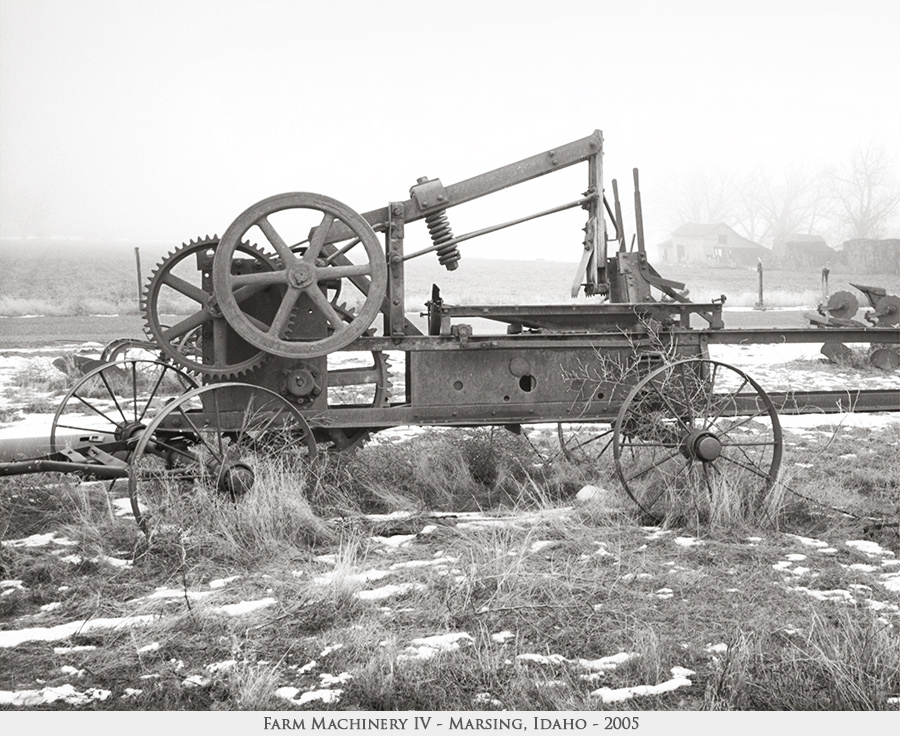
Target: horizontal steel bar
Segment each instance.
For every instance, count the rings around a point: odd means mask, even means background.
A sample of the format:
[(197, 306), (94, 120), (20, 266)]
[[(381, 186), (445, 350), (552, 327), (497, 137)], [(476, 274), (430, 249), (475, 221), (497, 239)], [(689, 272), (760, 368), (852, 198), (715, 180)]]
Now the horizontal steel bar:
[(127, 478), (129, 472), (127, 467), (111, 466), (42, 459), (34, 459), (24, 461), (5, 463), (0, 463), (0, 476), (7, 476), (44, 472), (80, 473), (104, 479)]
[[(836, 342), (878, 344), (900, 344), (900, 330), (880, 328), (854, 329), (763, 328), (759, 329), (718, 329), (714, 330), (674, 329), (659, 333), (658, 337), (652, 338), (644, 331), (625, 332), (621, 330), (606, 332), (584, 330), (580, 332), (543, 332), (508, 335), (475, 335), (468, 337), (463, 347), (455, 336), (428, 336), (360, 337), (344, 350), (362, 351), (387, 350), (407, 351), (506, 348), (539, 349), (554, 347), (584, 347), (609, 348), (622, 347), (671, 335), (681, 344), (705, 342), (710, 345), (743, 344), (779, 344)], [(527, 309), (518, 314), (515, 307), (496, 307), (496, 311), (466, 316), (487, 318), (501, 314), (527, 320)], [(470, 308), (463, 308), (467, 313)]]
[(777, 344), (829, 342), (856, 343), (881, 343), (900, 344), (900, 330), (893, 328), (836, 328), (832, 329), (810, 328), (728, 328), (724, 329), (702, 331), (710, 344)]
[[(587, 160), (592, 156), (602, 154), (602, 133), (597, 130), (591, 135), (564, 145), (445, 187), (447, 199), (446, 206), (452, 207), (510, 187)], [(377, 229), (383, 229), (389, 221), (388, 207), (384, 207), (362, 213), (362, 217)], [(424, 218), (426, 212), (420, 211), (413, 198), (402, 201), (403, 219), (408, 223)], [(335, 242), (352, 236), (351, 229), (337, 222), (329, 233), (328, 242)]]

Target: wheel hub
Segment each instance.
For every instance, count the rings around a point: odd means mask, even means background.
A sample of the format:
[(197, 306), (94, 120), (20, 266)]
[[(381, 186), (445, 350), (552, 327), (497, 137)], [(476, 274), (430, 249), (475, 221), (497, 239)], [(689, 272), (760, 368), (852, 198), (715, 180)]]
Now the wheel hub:
[(315, 283), (315, 270), (313, 266), (305, 262), (301, 261), (290, 266), (287, 272), (287, 278), (289, 285), (299, 289), (304, 289)]
[(237, 462), (230, 464), (223, 468), (219, 477), (218, 490), (229, 495), (229, 497), (235, 500), (243, 496), (252, 489), (255, 479), (255, 475), (252, 469), (244, 463)]
[(146, 425), (140, 422), (130, 422), (124, 424), (117, 429), (116, 434), (116, 439), (120, 441), (127, 441), (139, 435), (146, 427)]
[(720, 456), (722, 449), (722, 441), (714, 434), (706, 430), (692, 432), (687, 438), (684, 444), (685, 450), (688, 457), (704, 462), (711, 462), (715, 460)]

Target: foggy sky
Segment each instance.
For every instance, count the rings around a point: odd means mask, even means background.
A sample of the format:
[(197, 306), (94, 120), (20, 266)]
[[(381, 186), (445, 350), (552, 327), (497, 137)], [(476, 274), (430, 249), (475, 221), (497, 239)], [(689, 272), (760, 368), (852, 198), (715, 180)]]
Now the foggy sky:
[[(193, 0), (0, 0), (0, 236), (64, 236), (178, 243), (198, 235), (223, 231), (242, 210), (265, 196), (296, 190), (325, 193), (362, 212), (405, 197), (418, 176), (429, 175), (449, 184), (603, 130), (606, 178), (630, 182), (631, 167), (640, 167), (649, 238), (665, 237), (661, 202), (677, 173), (701, 166), (781, 170), (792, 161), (820, 166), (842, 160), (855, 147), (874, 142), (900, 152), (900, 3), (862, 0), (689, 2), (480, 0), (472, 2)], [(503, 216), (526, 214), (577, 198), (587, 181), (582, 173), (505, 200)], [(501, 242), (497, 255), (554, 256), (545, 239), (534, 243)], [(495, 211), (487, 206), (470, 215), (475, 229), (495, 222)], [(457, 232), (471, 227), (464, 216)]]

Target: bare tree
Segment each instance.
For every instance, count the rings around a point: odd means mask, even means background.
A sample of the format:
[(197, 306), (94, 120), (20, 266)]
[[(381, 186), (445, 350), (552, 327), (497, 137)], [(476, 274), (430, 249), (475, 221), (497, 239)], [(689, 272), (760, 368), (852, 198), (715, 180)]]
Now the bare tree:
[(688, 222), (703, 223), (734, 222), (737, 213), (739, 202), (737, 197), (736, 174), (721, 169), (713, 170), (696, 168), (680, 175), (670, 190), (672, 194), (669, 204), (669, 210), (672, 228), (676, 228)]
[(870, 144), (854, 151), (844, 165), (829, 172), (830, 192), (833, 205), (833, 218), (845, 235), (852, 239), (876, 238), (882, 236), (891, 219), (900, 209), (900, 189), (896, 176), (897, 166), (881, 145)]
[(777, 178), (764, 177), (755, 191), (753, 204), (758, 210), (760, 219), (766, 224), (761, 239), (774, 241), (777, 237), (793, 234), (814, 234), (819, 219), (823, 216), (823, 191), (820, 177), (810, 173), (806, 167), (794, 165), (785, 169), (781, 177)]

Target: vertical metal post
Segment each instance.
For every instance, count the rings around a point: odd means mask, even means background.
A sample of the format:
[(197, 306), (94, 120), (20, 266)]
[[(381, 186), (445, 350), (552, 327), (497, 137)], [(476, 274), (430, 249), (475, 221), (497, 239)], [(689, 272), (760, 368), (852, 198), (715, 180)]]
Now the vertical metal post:
[(642, 206), (639, 185), (639, 179), (638, 168), (633, 168), (635, 209), (637, 244), (639, 253), (645, 253), (645, 247), (642, 212)]
[(829, 287), (828, 282), (830, 270), (826, 265), (822, 270), (821, 274), (822, 278), (822, 299), (823, 303), (827, 301), (829, 296)]
[(389, 223), (387, 237), (386, 257), (388, 268), (388, 309), (385, 313), (385, 319), (384, 332), (386, 336), (397, 336), (405, 334), (405, 298), (403, 250), (404, 228), (404, 204), (400, 202), (391, 202), (389, 206)]
[(595, 196), (587, 207), (589, 218), (585, 237), (591, 241), (586, 243), (592, 253), (586, 271), (586, 284), (585, 293), (590, 296), (595, 294), (606, 295), (608, 291), (607, 262), (605, 219), (603, 207), (602, 144), (602, 134), (598, 133), (599, 142), (596, 150), (588, 158), (589, 193)]
[(134, 250), (135, 254), (136, 266), (137, 288), (138, 302), (138, 309), (140, 310), (142, 299), (142, 277), (141, 270), (140, 251), (139, 247), (135, 247)]
[(764, 302), (763, 273), (763, 266), (762, 262), (759, 258), (757, 268), (759, 284), (759, 292), (758, 301), (755, 305), (755, 309), (761, 310), (765, 309)]

